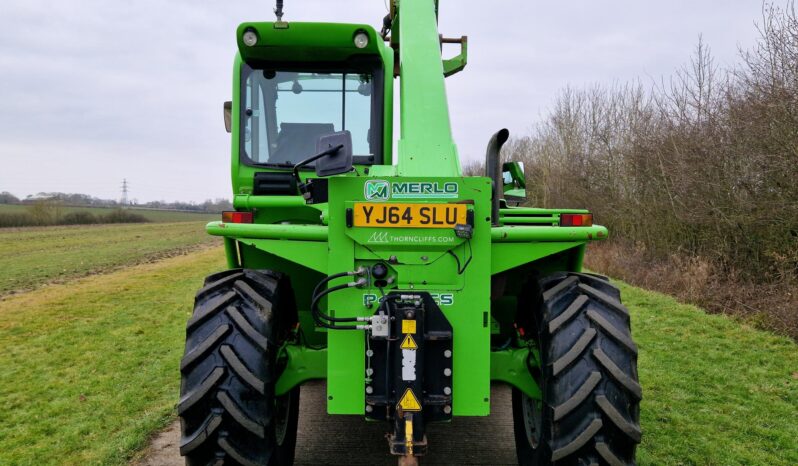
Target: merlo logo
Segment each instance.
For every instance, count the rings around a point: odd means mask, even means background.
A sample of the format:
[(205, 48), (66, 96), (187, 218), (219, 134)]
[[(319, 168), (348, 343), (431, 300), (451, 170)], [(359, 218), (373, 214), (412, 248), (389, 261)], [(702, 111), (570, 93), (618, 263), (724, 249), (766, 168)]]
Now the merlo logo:
[(388, 200), (390, 196), (389, 189), (389, 182), (382, 180), (367, 180), (364, 186), (364, 196), (366, 200), (373, 201), (371, 200), (378, 201)]

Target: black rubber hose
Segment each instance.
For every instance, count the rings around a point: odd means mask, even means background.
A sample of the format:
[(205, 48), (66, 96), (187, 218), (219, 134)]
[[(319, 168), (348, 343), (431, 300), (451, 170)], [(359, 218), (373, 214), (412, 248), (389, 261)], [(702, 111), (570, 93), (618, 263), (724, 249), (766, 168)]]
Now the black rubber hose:
[(319, 282), (314, 289), (312, 296), (315, 297), (319, 292), (319, 291), (323, 285), (335, 279), (345, 277), (351, 274), (347, 272), (343, 272), (341, 273), (337, 273), (333, 275), (326, 277)]
[(314, 296), (311, 305), (311, 309), (315, 316), (321, 319), (323, 319), (329, 322), (356, 322), (358, 321), (356, 317), (351, 317), (341, 318), (330, 316), (321, 311), (319, 307), (319, 303), (323, 297), (336, 291), (349, 288), (349, 284), (342, 284), (327, 289), (315, 295)]
[[(314, 289), (312, 297), (311, 310), (311, 314), (316, 324), (324, 328), (336, 330), (357, 330), (357, 328), (352, 326), (338, 326), (322, 320), (321, 316), (332, 318), (332, 317), (322, 313), (318, 307), (319, 302), (322, 297), (334, 291), (348, 287), (346, 284), (328, 289), (320, 293), (319, 290), (327, 283), (335, 279), (350, 276), (351, 274), (347, 272), (342, 272), (326, 277), (319, 282)], [(348, 322), (356, 321), (356, 319), (352, 318)]]

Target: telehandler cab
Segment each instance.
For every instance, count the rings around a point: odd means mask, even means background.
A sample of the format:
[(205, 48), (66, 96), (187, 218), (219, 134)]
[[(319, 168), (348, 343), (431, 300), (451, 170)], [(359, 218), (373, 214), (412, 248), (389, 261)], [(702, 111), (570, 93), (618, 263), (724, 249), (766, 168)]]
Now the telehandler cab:
[[(523, 207), (525, 180), (520, 163), (500, 163), (500, 150), (509, 133), (500, 129), (488, 142), (485, 177), (463, 177), (450, 126), (444, 78), (465, 68), (468, 38), (448, 39), (438, 35), (436, 0), (393, 0), (380, 32), (365, 24), (285, 22), (279, 0), (276, 22), (248, 22), (238, 26), (232, 101), (225, 103), (225, 123), (232, 136), (232, 180), (235, 210), (206, 226), (209, 234), (223, 237), (229, 269), (208, 277), (196, 296), (194, 312), (187, 324), (179, 412), (182, 428), (180, 450), (189, 466), (228, 465), (289, 465), (293, 463), (301, 384), (312, 379), (326, 379), (328, 413), (359, 416), (386, 423), (389, 450), (404, 464), (415, 464), (435, 442), (424, 433), (429, 422), (448, 422), (455, 416), (488, 416), (492, 382), (511, 385), (517, 457), (521, 465), (632, 465), (640, 438), (637, 348), (631, 337), (629, 311), (621, 304), (619, 292), (605, 277), (581, 272), (586, 243), (608, 237), (606, 228), (594, 224), (588, 211)], [(394, 83), (399, 81), (400, 131), (396, 152), (393, 148)], [(442, 43), (459, 45), (459, 55), (442, 60)]]

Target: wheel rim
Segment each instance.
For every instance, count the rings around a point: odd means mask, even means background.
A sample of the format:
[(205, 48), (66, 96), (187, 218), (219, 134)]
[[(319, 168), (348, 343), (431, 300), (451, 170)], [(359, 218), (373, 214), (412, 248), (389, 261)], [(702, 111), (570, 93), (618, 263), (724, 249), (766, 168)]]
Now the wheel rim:
[(526, 438), (532, 449), (537, 449), (540, 443), (540, 437), (542, 429), (542, 401), (531, 398), (524, 394), (522, 394), (522, 412), (524, 425), (526, 434)]
[(291, 393), (275, 399), (275, 437), (278, 445), (283, 445), (287, 434), (289, 421), (291, 416)]

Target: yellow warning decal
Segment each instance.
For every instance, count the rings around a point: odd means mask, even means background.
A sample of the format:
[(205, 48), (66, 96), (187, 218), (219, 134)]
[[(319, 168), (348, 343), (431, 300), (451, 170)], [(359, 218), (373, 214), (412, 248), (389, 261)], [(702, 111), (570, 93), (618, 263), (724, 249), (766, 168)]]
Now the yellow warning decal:
[(414, 320), (402, 320), (402, 333), (407, 334), (415, 334), (416, 332), (416, 321)]
[(409, 335), (406, 335), (401, 345), (401, 349), (415, 350), (418, 348), (416, 343), (412, 335), (408, 334)]
[(404, 393), (398, 404), (404, 411), (421, 411), (421, 405), (413, 392), (410, 388), (407, 388)]

